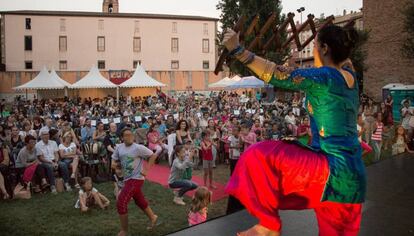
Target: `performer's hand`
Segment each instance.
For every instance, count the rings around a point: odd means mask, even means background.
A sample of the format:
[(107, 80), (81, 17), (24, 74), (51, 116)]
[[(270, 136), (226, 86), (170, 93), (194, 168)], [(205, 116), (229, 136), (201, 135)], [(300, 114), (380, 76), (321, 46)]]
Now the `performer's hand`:
[(222, 43), (229, 51), (232, 51), (239, 46), (239, 33), (237, 33), (231, 29), (227, 29), (225, 32)]

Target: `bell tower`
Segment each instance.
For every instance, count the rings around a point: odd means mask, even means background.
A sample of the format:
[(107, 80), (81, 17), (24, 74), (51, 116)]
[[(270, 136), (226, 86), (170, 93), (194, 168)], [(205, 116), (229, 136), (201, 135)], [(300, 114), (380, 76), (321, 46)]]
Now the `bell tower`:
[(119, 11), (119, 7), (118, 0), (104, 0), (103, 3), (102, 8), (102, 12), (107, 13), (118, 13)]

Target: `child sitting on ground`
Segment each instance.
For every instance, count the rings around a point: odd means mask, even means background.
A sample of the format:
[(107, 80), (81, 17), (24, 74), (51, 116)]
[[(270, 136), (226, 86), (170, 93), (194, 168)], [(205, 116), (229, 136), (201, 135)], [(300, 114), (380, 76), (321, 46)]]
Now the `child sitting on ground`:
[(402, 126), (398, 126), (396, 132), (394, 141), (392, 147), (392, 155), (397, 155), (405, 152), (406, 151), (410, 153), (414, 153), (414, 151), (410, 150), (407, 144), (407, 135), (405, 134), (405, 130)]
[(207, 220), (208, 206), (210, 204), (211, 200), (211, 192), (205, 187), (198, 187), (196, 191), (192, 200), (190, 211), (188, 215), (188, 218), (189, 226), (191, 226), (205, 222)]
[(83, 212), (87, 212), (92, 206), (97, 205), (102, 209), (104, 209), (108, 207), (110, 203), (110, 202), (103, 194), (99, 193), (97, 189), (93, 187), (92, 179), (89, 177), (84, 177), (81, 181), (81, 188), (79, 191), (79, 197), (76, 203), (75, 208), (80, 208), (82, 213)]
[(124, 181), (124, 176), (122, 170), (122, 168), (119, 162), (118, 163), (115, 169), (114, 170), (115, 173), (114, 174), (112, 177), (112, 181), (114, 182), (114, 194), (116, 198), (116, 200), (118, 200), (118, 196), (124, 185), (123, 179)]

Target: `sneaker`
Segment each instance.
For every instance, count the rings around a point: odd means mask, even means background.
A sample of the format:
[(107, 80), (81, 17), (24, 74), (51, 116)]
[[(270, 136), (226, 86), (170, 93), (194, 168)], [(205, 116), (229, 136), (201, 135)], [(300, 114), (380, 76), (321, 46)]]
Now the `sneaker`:
[(186, 205), (182, 198), (178, 197), (174, 197), (174, 198), (173, 202), (178, 205), (182, 205), (182, 206)]
[(75, 173), (72, 173), (70, 178), (73, 179), (75, 179)]
[(72, 191), (72, 190), (71, 186), (67, 183), (65, 184), (66, 190), (67, 191)]
[(80, 189), (80, 185), (79, 184), (75, 184), (74, 187), (78, 189)]
[(174, 197), (178, 197), (179, 191), (178, 190), (174, 190), (173, 193)]
[(53, 194), (57, 194), (56, 187), (55, 186), (51, 186), (51, 193)]

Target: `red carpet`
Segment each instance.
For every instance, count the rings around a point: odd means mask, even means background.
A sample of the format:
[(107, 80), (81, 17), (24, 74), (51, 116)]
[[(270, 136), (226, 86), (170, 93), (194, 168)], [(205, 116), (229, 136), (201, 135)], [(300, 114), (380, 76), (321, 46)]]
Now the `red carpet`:
[[(151, 168), (147, 177), (145, 178), (150, 181), (158, 183), (167, 188), (169, 188), (168, 185), (168, 180), (170, 172), (170, 168), (166, 166), (156, 165), (155, 165)], [(221, 184), (222, 183), (213, 182), (213, 184), (218, 188), (214, 190), (210, 189), (213, 193), (212, 197), (212, 201), (214, 202), (224, 198), (228, 196), (225, 192), (225, 185)], [(204, 182), (202, 177), (196, 176), (193, 175), (192, 180), (194, 182), (200, 186), (203, 186)], [(191, 198), (194, 194), (195, 189), (194, 191), (190, 191), (185, 194)]]

